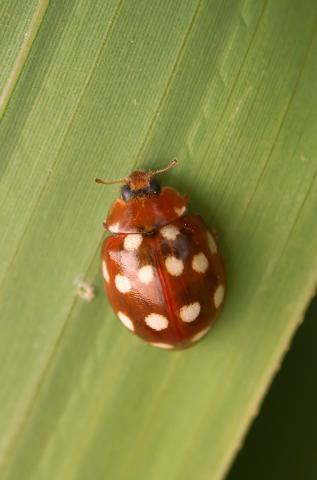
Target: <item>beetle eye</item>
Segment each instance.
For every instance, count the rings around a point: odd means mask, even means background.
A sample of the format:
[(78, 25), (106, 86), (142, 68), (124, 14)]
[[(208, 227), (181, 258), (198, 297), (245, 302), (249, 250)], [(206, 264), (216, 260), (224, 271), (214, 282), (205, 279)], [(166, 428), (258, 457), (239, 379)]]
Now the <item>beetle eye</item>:
[(133, 198), (134, 194), (131, 190), (129, 186), (127, 185), (123, 185), (121, 189), (121, 196), (124, 201), (127, 201)]
[(151, 194), (159, 194), (161, 190), (161, 188), (159, 182), (155, 179), (153, 177), (150, 181), (150, 183), (148, 191)]

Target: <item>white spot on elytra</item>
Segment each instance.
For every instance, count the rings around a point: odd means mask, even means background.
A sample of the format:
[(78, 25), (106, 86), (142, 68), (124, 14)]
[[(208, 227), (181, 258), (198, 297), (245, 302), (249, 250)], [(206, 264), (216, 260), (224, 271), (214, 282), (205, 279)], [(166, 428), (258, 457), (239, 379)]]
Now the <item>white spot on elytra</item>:
[(162, 228), (161, 228), (160, 232), (163, 237), (168, 240), (175, 240), (177, 236), (180, 232), (178, 228), (172, 225), (167, 225)]
[(108, 282), (109, 284), (110, 279), (108, 271), (106, 264), (107, 263), (103, 260), (102, 264), (102, 268), (103, 276), (107, 283)]
[(154, 276), (154, 270), (152, 266), (150, 265), (145, 265), (138, 270), (138, 277), (141, 282), (145, 284), (148, 284), (153, 280)]
[(131, 288), (131, 284), (129, 279), (125, 276), (118, 274), (115, 277), (115, 284), (117, 288), (121, 293), (125, 293), (129, 292)]
[(108, 226), (108, 230), (113, 233), (119, 233), (120, 229), (120, 227), (119, 223), (116, 223)]
[(210, 329), (210, 327), (208, 327), (204, 329), (194, 335), (191, 339), (192, 342), (196, 342), (197, 341), (207, 334)]
[(224, 296), (224, 287), (223, 285), (219, 285), (216, 290), (214, 294), (214, 304), (217, 309), (221, 304), (223, 300)]
[(118, 311), (117, 315), (125, 327), (129, 329), (130, 331), (134, 331), (134, 327), (133, 323), (129, 317), (120, 311)]
[(217, 252), (217, 246), (215, 241), (211, 233), (208, 232), (207, 234), (207, 238), (209, 247), (212, 254), (216, 254)]
[(125, 250), (130, 251), (137, 250), (140, 246), (142, 242), (143, 238), (141, 234), (130, 234), (125, 237), (123, 245)]
[(162, 343), (151, 343), (151, 345), (159, 348), (166, 349), (172, 349), (174, 348), (173, 345)]
[(176, 215), (182, 216), (186, 210), (186, 206), (183, 206), (179, 208), (178, 207), (174, 207), (174, 211), (178, 214)]
[(166, 317), (160, 314), (152, 313), (145, 317), (145, 323), (150, 327), (155, 330), (159, 331), (167, 328), (168, 324), (168, 321)]
[(178, 276), (181, 275), (184, 269), (184, 264), (182, 260), (178, 259), (174, 256), (168, 256), (165, 261), (165, 265), (168, 272), (169, 273), (174, 276)]
[(202, 253), (197, 254), (193, 257), (192, 264), (192, 268), (199, 273), (204, 273), (207, 271), (208, 267), (208, 260), (204, 253), (200, 252)]
[(200, 304), (196, 302), (181, 307), (180, 312), (180, 316), (183, 321), (188, 323), (194, 321), (198, 316), (200, 312), (201, 308)]

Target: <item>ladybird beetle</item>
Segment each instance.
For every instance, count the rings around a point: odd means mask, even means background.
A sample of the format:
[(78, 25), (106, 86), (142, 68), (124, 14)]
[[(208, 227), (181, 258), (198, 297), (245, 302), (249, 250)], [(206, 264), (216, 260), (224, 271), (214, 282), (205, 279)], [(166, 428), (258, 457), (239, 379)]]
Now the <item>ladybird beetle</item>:
[(155, 176), (170, 169), (177, 163), (174, 159), (167, 167), (154, 171), (134, 171), (126, 178), (109, 182), (99, 179), (94, 180), (101, 184), (122, 183), (121, 197), (114, 202), (103, 224), (113, 235), (105, 239), (101, 252), (102, 268), (105, 290), (114, 311), (124, 325), (131, 331), (154, 346), (166, 349), (173, 349), (188, 347), (200, 339), (207, 333), (214, 321), (224, 298), (225, 288), (225, 272), (222, 258), (218, 250), (214, 234), (199, 215), (185, 214), (189, 198), (181, 195), (170, 187), (161, 187)]

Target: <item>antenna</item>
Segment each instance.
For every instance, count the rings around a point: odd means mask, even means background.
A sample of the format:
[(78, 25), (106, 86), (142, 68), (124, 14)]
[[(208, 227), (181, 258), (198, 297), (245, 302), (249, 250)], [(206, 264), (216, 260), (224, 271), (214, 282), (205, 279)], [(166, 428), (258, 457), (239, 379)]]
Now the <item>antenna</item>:
[(162, 173), (163, 173), (169, 170), (175, 166), (176, 166), (177, 162), (176, 158), (175, 160), (174, 158), (167, 166), (161, 169), (153, 170), (155, 171), (149, 171), (149, 175), (152, 176)]
[(110, 184), (126, 183), (128, 182), (128, 178), (123, 178), (115, 180), (110, 181), (101, 179), (99, 178), (95, 178), (95, 182), (99, 184), (109, 185)]
[(174, 159), (165, 167), (160, 169), (159, 169), (147, 172), (132, 172), (130, 176), (128, 177), (123, 178), (115, 180), (107, 181), (109, 180), (104, 180), (99, 178), (95, 178), (95, 182), (99, 184), (103, 184), (106, 185), (122, 183), (128, 184), (132, 183), (133, 179), (136, 175), (140, 176), (141, 174), (143, 179), (150, 179), (151, 177), (161, 173), (163, 173), (169, 170), (175, 166), (176, 166), (178, 160)]

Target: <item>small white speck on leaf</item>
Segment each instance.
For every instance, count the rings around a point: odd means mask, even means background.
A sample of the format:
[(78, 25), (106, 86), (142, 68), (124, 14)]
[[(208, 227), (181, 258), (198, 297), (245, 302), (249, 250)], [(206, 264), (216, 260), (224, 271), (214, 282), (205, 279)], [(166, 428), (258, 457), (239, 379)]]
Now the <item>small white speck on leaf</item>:
[(76, 290), (75, 292), (77, 296), (81, 299), (85, 301), (90, 302), (94, 299), (96, 294), (94, 286), (90, 283), (84, 280), (80, 276), (76, 278), (74, 282)]

